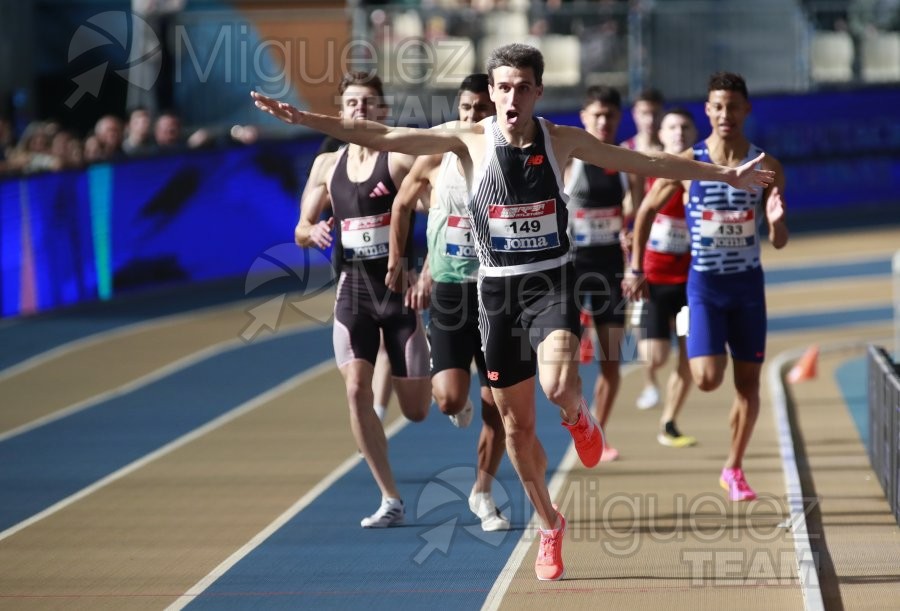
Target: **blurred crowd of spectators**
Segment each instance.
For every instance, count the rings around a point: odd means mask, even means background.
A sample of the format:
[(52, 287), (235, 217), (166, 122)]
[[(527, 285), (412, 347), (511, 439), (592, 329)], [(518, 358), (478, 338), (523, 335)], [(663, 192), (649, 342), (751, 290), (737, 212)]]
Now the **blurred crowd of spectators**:
[(817, 29), (841, 31), (846, 31), (857, 37), (861, 37), (874, 32), (900, 31), (900, 0), (851, 0), (847, 2), (836, 2), (828, 0), (804, 0), (803, 4), (808, 13), (813, 24)]
[(83, 137), (55, 121), (35, 121), (29, 124), (16, 139), (11, 121), (0, 116), (0, 173), (30, 173), (80, 168), (91, 163), (122, 160), (131, 157), (146, 156), (235, 142), (249, 145), (259, 139), (257, 127), (236, 125), (226, 132), (212, 129), (201, 129), (185, 135), (179, 115), (166, 110), (153, 118), (148, 110), (139, 107), (130, 112), (127, 122), (114, 115), (103, 116), (96, 123), (92, 131)]
[(627, 22), (629, 5), (636, 0), (378, 0), (363, 3), (368, 10), (372, 38), (377, 47), (397, 49), (406, 38), (420, 38), (430, 43), (450, 37), (467, 39), (476, 44), (488, 39), (492, 45), (501, 37), (503, 43), (514, 41), (532, 42), (548, 35), (572, 36), (578, 39), (581, 47), (580, 68), (582, 74), (625, 71), (628, 64)]

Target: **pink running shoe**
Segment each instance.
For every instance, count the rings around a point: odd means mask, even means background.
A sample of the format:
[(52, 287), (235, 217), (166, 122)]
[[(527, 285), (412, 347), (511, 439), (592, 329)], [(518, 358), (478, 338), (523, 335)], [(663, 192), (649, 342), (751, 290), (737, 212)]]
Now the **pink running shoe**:
[(618, 460), (619, 456), (619, 451), (611, 446), (605, 446), (601, 457), (600, 462), (612, 462)]
[(724, 468), (721, 474), (720, 483), (721, 487), (729, 492), (730, 500), (735, 501), (747, 501), (755, 499), (757, 495), (746, 481), (742, 469), (738, 468)]
[(539, 529), (540, 537), (539, 549), (535, 565), (535, 569), (538, 580), (547, 581), (560, 580), (564, 574), (564, 567), (562, 557), (562, 543), (566, 528), (566, 519), (558, 512), (560, 527), (554, 530), (547, 530)]
[(604, 442), (601, 428), (593, 417), (582, 398), (578, 419), (575, 424), (561, 423), (564, 427), (568, 429), (573, 439), (577, 453), (582, 463), (588, 468), (593, 467), (600, 461), (603, 452)]

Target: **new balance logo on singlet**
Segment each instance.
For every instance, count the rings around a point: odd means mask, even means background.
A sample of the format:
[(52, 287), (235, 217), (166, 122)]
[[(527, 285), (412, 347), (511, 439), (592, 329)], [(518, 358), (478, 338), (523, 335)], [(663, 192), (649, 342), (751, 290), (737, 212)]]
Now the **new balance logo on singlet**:
[(374, 189), (369, 195), (370, 198), (375, 198), (391, 194), (389, 190), (382, 182), (378, 182)]
[(545, 159), (545, 155), (531, 155), (526, 159), (525, 166), (538, 166), (543, 164)]

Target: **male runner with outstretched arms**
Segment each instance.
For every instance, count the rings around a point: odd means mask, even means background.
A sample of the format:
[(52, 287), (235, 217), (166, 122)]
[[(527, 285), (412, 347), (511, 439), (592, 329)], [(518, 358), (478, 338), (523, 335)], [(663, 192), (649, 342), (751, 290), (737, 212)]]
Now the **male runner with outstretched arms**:
[[(427, 227), (428, 256), (419, 281), (430, 286), (430, 321), (428, 329), (431, 351), (432, 393), (439, 408), (458, 427), (467, 427), (473, 417), (473, 406), (468, 398), (471, 362), (475, 360), (481, 382), (481, 404), (482, 426), (477, 449), (478, 470), (475, 484), (469, 497), (470, 508), (479, 518), (485, 531), (507, 530), (510, 522), (496, 507), (491, 494), (491, 488), (505, 449), (505, 435), (501, 419), (488, 382), (478, 323), (477, 277), (479, 267), (466, 209), (467, 187), (455, 154), (418, 157), (394, 201), (391, 226), (391, 246), (386, 283), (393, 291), (402, 292), (403, 246), (408, 240), (410, 213), (415, 209), (418, 198), (430, 191)], [(495, 113), (489, 95), (488, 75), (474, 74), (464, 79), (459, 89), (458, 100), (459, 121), (471, 124)]]
[(486, 65), (497, 115), (475, 124), (453, 122), (430, 129), (390, 127), (372, 121), (349, 120), (306, 112), (255, 92), (251, 94), (258, 108), (288, 123), (302, 125), (363, 146), (420, 155), (453, 152), (460, 158), (470, 195), (468, 207), (480, 265), (479, 295), (482, 339), (488, 375), (507, 435), (507, 451), (541, 523), (541, 546), (535, 566), (538, 579), (553, 580), (563, 577), (562, 542), (566, 521), (552, 503), (546, 483), (546, 455), (535, 433), (535, 375), (549, 400), (557, 406), (583, 463), (591, 467), (599, 461), (603, 446), (602, 433), (582, 400), (579, 368), (580, 324), (573, 291), (574, 279), (570, 257), (562, 169), (571, 156), (602, 167), (681, 180), (698, 179), (724, 181), (740, 189), (768, 185), (772, 172), (753, 169), (759, 158), (735, 169), (658, 153), (640, 153), (604, 144), (580, 128), (555, 125), (532, 114), (542, 91), (543, 58), (537, 49), (516, 43), (493, 50)]

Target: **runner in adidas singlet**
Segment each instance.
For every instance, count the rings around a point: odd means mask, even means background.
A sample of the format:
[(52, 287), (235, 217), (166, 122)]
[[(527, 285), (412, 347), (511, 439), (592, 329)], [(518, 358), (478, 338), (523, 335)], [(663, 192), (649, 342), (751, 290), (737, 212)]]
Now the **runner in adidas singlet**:
[[(470, 370), (474, 358), (481, 384), (481, 426), (477, 454), (478, 471), (469, 499), (470, 509), (480, 518), (482, 529), (492, 531), (509, 529), (509, 519), (496, 507), (491, 493), (493, 481), (505, 451), (505, 434), (500, 416), (488, 383), (478, 324), (477, 280), (479, 267), (467, 207), (468, 191), (465, 177), (461, 172), (457, 154), (446, 154), (419, 157), (404, 182), (393, 206), (390, 270), (395, 271), (403, 267), (401, 250), (409, 235), (409, 212), (415, 208), (417, 198), (430, 188), (430, 201), (426, 233), (429, 253), (418, 283), (425, 286), (418, 292), (430, 295), (430, 320), (428, 329), (431, 351), (432, 393), (439, 408), (458, 427), (468, 426), (473, 416), (473, 404), (468, 398), (471, 377)], [(463, 80), (459, 90), (458, 109), (461, 123), (474, 123), (494, 114), (494, 106), (489, 97), (487, 74), (473, 74)], [(389, 272), (387, 283), (398, 292), (403, 289), (399, 274)]]
[[(677, 188), (656, 213), (652, 221), (643, 261), (643, 268), (649, 290), (649, 299), (643, 303), (642, 314), (641, 362), (645, 363), (646, 386), (636, 401), (639, 409), (653, 408), (660, 400), (657, 373), (668, 359), (676, 314), (687, 304), (686, 284), (690, 262), (690, 239), (685, 219), (684, 204), (685, 191), (679, 183)], [(681, 433), (676, 425), (676, 419), (684, 403), (692, 382), (684, 338), (679, 336), (678, 364), (669, 377), (657, 438), (662, 445), (680, 448), (695, 445), (696, 439)], [(681, 109), (674, 109), (664, 114), (660, 125), (659, 138), (668, 153), (680, 153), (696, 142), (697, 132), (691, 113)], [(646, 206), (637, 211), (643, 225), (649, 212)]]
[[(576, 293), (580, 309), (590, 314), (599, 342), (599, 374), (594, 388), (593, 399), (597, 420), (607, 433), (609, 417), (620, 385), (620, 365), (626, 302), (622, 297), (621, 283), (626, 258), (619, 239), (628, 221), (622, 204), (625, 198), (624, 177), (620, 172), (588, 164), (576, 159), (570, 162), (566, 171), (566, 191), (569, 197), (569, 233), (573, 243), (576, 278)], [(586, 131), (601, 141), (613, 145), (621, 118), (621, 97), (617, 90), (602, 85), (587, 89), (580, 116)], [(603, 462), (618, 459), (618, 450), (607, 445), (603, 453)]]
[[(389, 153), (378, 153), (369, 179), (358, 182), (351, 181), (347, 172), (348, 147), (339, 151), (329, 186), (335, 221), (335, 238), (342, 245), (340, 271), (336, 295), (334, 346), (339, 368), (355, 359), (362, 359), (375, 365), (382, 330), (393, 377), (422, 377), (428, 374), (421, 366), (427, 356), (420, 317), (403, 305), (403, 295), (388, 290), (383, 281), (387, 271), (391, 209), (396, 191), (388, 166)], [(411, 235), (405, 247), (408, 255), (412, 253)]]
[[(374, 399), (374, 408), (381, 421), (385, 420), (387, 413), (387, 409), (392, 393), (392, 376), (389, 359), (384, 344), (383, 336), (382, 341), (376, 361), (372, 384)], [(321, 143), (316, 155), (336, 152), (346, 144), (332, 137), (326, 137)], [(340, 267), (343, 259), (340, 255), (341, 247), (340, 242), (336, 242), (332, 251), (332, 261), (336, 277), (340, 275)], [(326, 211), (325, 215), (332, 215), (332, 211)]]
[[(384, 430), (373, 406), (372, 377), (382, 334), (394, 378), (393, 385), (402, 412), (410, 420), (419, 421), (425, 418), (430, 402), (430, 382), (428, 378), (428, 349), (420, 316), (403, 304), (403, 295), (391, 292), (384, 283), (388, 259), (391, 209), (397, 185), (407, 174), (414, 160), (410, 156), (382, 152), (352, 144), (336, 152), (318, 155), (308, 178), (301, 201), (301, 217), (295, 230), (295, 240), (299, 246), (326, 248), (335, 244), (339, 277), (336, 294), (333, 337), (336, 361), (347, 386), (352, 432), (382, 494), (382, 503), (375, 513), (362, 519), (361, 526), (378, 528), (403, 523), (404, 507), (389, 464)], [(367, 73), (351, 73), (341, 82), (341, 114), (343, 118), (381, 120), (385, 110), (380, 80)], [(319, 220), (329, 204), (335, 214), (327, 221)]]
[(757, 161), (738, 167), (717, 166), (661, 153), (640, 153), (604, 144), (580, 128), (555, 125), (534, 117), (535, 102), (542, 96), (543, 57), (536, 48), (513, 43), (493, 50), (486, 64), (498, 117), (471, 125), (454, 122), (427, 129), (389, 127), (370, 121), (342, 121), (334, 117), (306, 112), (253, 91), (250, 95), (259, 109), (287, 123), (303, 125), (335, 137), (367, 147), (419, 155), (453, 152), (458, 156), (470, 190), (470, 212), (482, 277), (479, 288), (481, 327), (489, 381), (503, 420), (510, 458), (539, 519), (541, 543), (534, 570), (539, 580), (558, 580), (564, 572), (562, 550), (566, 521), (553, 504), (546, 483), (546, 455), (536, 434), (535, 381), (559, 410), (563, 426), (571, 433), (578, 457), (588, 468), (598, 463), (603, 450), (602, 434), (581, 396), (579, 365), (580, 328), (574, 297), (574, 271), (568, 260), (567, 218), (559, 164), (573, 157), (598, 166), (680, 180), (723, 180), (736, 187), (749, 189), (770, 184), (774, 172), (753, 168)]
[[(759, 223), (766, 220), (770, 242), (777, 248), (785, 247), (788, 237), (783, 199), (784, 177), (781, 166), (774, 158), (764, 157), (760, 163), (775, 174), (775, 182), (762, 193), (736, 190), (721, 182), (694, 179), (686, 187), (685, 217), (690, 236), (692, 260), (687, 283), (689, 322), (687, 332), (687, 351), (693, 378), (701, 390), (713, 390), (722, 384), (727, 363), (726, 348), (732, 356), (736, 395), (731, 414), (731, 450), (719, 480), (732, 500), (750, 500), (756, 496), (743, 475), (742, 462), (759, 410), (759, 390), (761, 367), (765, 355), (766, 315), (763, 272), (760, 264)], [(743, 134), (743, 124), (751, 109), (745, 82), (739, 75), (718, 72), (710, 78), (706, 111), (713, 131), (709, 138), (684, 154), (696, 160), (715, 162), (734, 167), (756, 159), (759, 151)], [(679, 185), (670, 181), (659, 181), (642, 205), (656, 211)], [(639, 295), (646, 292), (639, 266), (626, 275), (626, 293)], [(636, 223), (634, 246), (635, 266), (640, 259), (651, 228)]]

